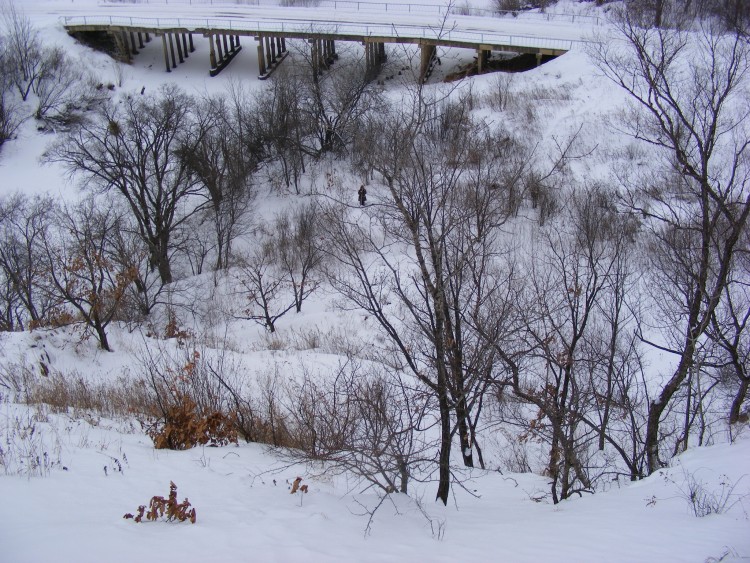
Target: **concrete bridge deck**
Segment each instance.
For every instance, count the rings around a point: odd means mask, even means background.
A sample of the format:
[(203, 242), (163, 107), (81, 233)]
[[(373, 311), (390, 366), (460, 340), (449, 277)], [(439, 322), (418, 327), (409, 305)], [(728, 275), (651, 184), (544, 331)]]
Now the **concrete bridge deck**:
[[(415, 44), (423, 49), (421, 77), (426, 78), (437, 46), (477, 49), (480, 72), (491, 51), (535, 54), (540, 61), (542, 56), (558, 56), (568, 51), (582, 41), (583, 27), (573, 22), (554, 25), (527, 21), (517, 22), (509, 19), (472, 16), (458, 16), (448, 13), (404, 12), (404, 5), (398, 5), (401, 10), (398, 14), (372, 10), (360, 11), (270, 6), (260, 7), (225, 3), (209, 5), (203, 3), (174, 5), (166, 4), (119, 4), (98, 10), (90, 15), (74, 15), (60, 17), (64, 27), (72, 34), (96, 32), (107, 32), (115, 38), (126, 58), (137, 52), (135, 34), (139, 34), (139, 43), (142, 47), (141, 34), (162, 36), (166, 66), (170, 71), (169, 50), (172, 58), (171, 66), (175, 67), (174, 38), (181, 36), (184, 49), (177, 43), (180, 62), (188, 53), (185, 38), (195, 33), (211, 38), (211, 75), (220, 71), (240, 49), (240, 37), (250, 37), (258, 41), (260, 78), (264, 77), (286, 50), (282, 42), (288, 39), (302, 39), (312, 44), (322, 60), (335, 52), (334, 41), (360, 42), (366, 46), (368, 69), (377, 68), (386, 58), (384, 45), (388, 43)], [(175, 10), (179, 11), (179, 17), (174, 17)]]

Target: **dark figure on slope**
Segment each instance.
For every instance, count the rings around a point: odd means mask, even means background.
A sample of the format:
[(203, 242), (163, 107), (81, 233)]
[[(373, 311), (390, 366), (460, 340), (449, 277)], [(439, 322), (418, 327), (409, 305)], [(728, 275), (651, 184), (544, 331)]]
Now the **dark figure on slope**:
[(359, 202), (361, 206), (364, 206), (366, 202), (366, 195), (367, 193), (365, 188), (362, 184), (358, 191), (358, 196)]

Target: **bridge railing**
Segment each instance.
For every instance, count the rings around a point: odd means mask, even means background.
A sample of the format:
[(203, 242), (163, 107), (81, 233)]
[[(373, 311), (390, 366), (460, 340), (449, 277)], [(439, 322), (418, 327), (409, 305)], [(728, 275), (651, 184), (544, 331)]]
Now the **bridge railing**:
[(430, 4), (408, 3), (373, 2), (358, 0), (108, 0), (104, 5), (111, 4), (186, 5), (211, 5), (230, 4), (246, 6), (320, 8), (362, 11), (377, 11), (383, 13), (436, 14), (443, 17), (448, 14), (455, 15), (486, 17), (505, 17), (524, 20), (581, 22), (596, 25), (603, 23), (602, 18), (598, 16), (548, 10), (544, 12), (520, 10), (519, 11), (482, 9), (465, 6), (450, 6)]
[(424, 39), (473, 44), (505, 45), (509, 46), (539, 48), (569, 51), (577, 42), (572, 40), (496, 33), (454, 30), (442, 31), (430, 26), (336, 23), (260, 20), (256, 21), (243, 19), (157, 18), (149, 18), (118, 16), (69, 16), (60, 19), (65, 27), (84, 26), (108, 26), (150, 29), (162, 29), (209, 30), (247, 32), (261, 34), (271, 32), (295, 34), (400, 38), (409, 39)]

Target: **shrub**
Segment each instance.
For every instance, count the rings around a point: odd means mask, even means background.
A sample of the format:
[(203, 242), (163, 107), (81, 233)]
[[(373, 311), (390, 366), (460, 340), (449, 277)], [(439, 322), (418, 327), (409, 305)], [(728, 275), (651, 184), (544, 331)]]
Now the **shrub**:
[(219, 411), (201, 413), (193, 399), (182, 393), (176, 393), (174, 403), (165, 407), (162, 419), (146, 425), (145, 431), (153, 441), (156, 449), (184, 450), (199, 445), (222, 446), (231, 443), (237, 443), (238, 439), (234, 416), (225, 414)]
[(134, 519), (135, 522), (141, 523), (145, 512), (146, 519), (154, 522), (159, 518), (166, 516), (166, 521), (173, 521), (178, 520), (182, 522), (189, 520), (193, 525), (196, 521), (196, 510), (191, 505), (186, 497), (182, 503), (177, 503), (177, 487), (174, 482), (170, 482), (170, 490), (168, 500), (161, 496), (153, 496), (149, 504), (149, 509), (146, 513), (146, 505), (140, 505), (135, 516), (130, 513), (124, 514), (123, 519)]

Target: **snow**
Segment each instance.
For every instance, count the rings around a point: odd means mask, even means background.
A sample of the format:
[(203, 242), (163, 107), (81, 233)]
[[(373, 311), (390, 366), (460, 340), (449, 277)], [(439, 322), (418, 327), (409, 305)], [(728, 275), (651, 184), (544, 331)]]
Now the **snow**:
[[(344, 479), (309, 478), (303, 467), (282, 467), (264, 447), (255, 444), (176, 451), (156, 450), (139, 429), (104, 419), (88, 421), (62, 414), (38, 413), (5, 404), (0, 410), (0, 421), (6, 425), (15, 418), (36, 417), (38, 431), (54, 438), (44, 445), (50, 450), (59, 443), (61, 466), (52, 468), (46, 477), (0, 476), (0, 540), (2, 560), (17, 563), (45, 561), (122, 562), (154, 557), (169, 561), (337, 561), (453, 561), (457, 560), (568, 561), (699, 561), (728, 552), (737, 557), (745, 557), (750, 549), (747, 514), (749, 500), (745, 497), (726, 514), (694, 518), (682, 488), (687, 474), (698, 473), (703, 481), (715, 484), (723, 474), (733, 483), (743, 477), (734, 493), (747, 495), (750, 479), (746, 474), (750, 455), (750, 439), (687, 452), (668, 469), (640, 482), (614, 484), (609, 492), (572, 499), (557, 506), (532, 500), (547, 484), (541, 476), (472, 471), (447, 508), (432, 502), (430, 488), (419, 490), (414, 499), (395, 494), (379, 508), (367, 536), (365, 507), (373, 508), (376, 496), (350, 491)], [(167, 495), (170, 480), (176, 483), (179, 501), (187, 497), (197, 511), (197, 523), (135, 522), (121, 518), (155, 495)], [(309, 487), (308, 494), (290, 494), (290, 483), (299, 475)]]
[[(284, 465), (273, 451), (256, 443), (177, 451), (157, 450), (135, 419), (112, 420), (78, 412), (58, 413), (6, 401), (0, 401), (0, 452), (23, 451), (48, 458), (37, 473), (16, 465), (16, 474), (0, 475), (0, 560), (8, 563), (134, 561), (149, 559), (184, 562), (227, 561), (329, 562), (439, 561), (596, 562), (745, 560), (750, 557), (750, 430), (730, 443), (691, 449), (674, 460), (670, 467), (639, 482), (612, 481), (606, 490), (553, 505), (547, 495), (549, 481), (541, 475), (501, 472), (497, 451), (491, 471), (459, 470), (464, 487), (455, 487), (447, 508), (433, 501), (435, 483), (413, 484), (410, 496), (391, 494), (368, 520), (381, 498), (351, 478), (321, 474), (308, 467)], [(341, 1), (333, 20), (328, 10), (224, 4), (152, 2), (131, 6), (87, 0), (27, 0), (22, 6), (51, 43), (62, 45), (94, 71), (102, 82), (117, 84), (115, 96), (152, 92), (169, 80), (196, 94), (224, 91), (232, 81), (242, 80), (243, 88), (260, 89), (254, 49), (245, 49), (220, 76), (209, 79), (206, 40), (196, 37), (197, 52), (170, 74), (164, 73), (161, 46), (152, 43), (122, 71), (107, 57), (73, 43), (58, 22), (62, 16), (120, 16), (157, 17), (179, 11), (179, 17), (233, 17), (271, 20), (283, 13), (286, 19), (434, 25), (440, 18), (434, 14), (382, 13), (380, 2), (368, 10)], [(531, 104), (518, 104), (502, 114), (486, 113), (515, 131), (529, 126), (520, 110), (538, 112), (542, 117), (533, 124), (541, 137), (562, 136), (581, 129), (584, 142), (610, 150), (626, 142), (606, 129), (613, 114), (623, 103), (622, 95), (597, 74), (581, 48), (540, 67), (513, 77), (513, 92), (531, 92)], [(132, 376), (147, 337), (115, 325), (109, 329), (114, 353), (104, 353), (73, 329), (0, 335), (1, 365), (36, 365), (41, 359), (63, 374), (75, 370), (90, 382)], [(39, 133), (31, 120), (0, 152), (0, 193), (48, 194), (67, 201), (78, 198), (77, 186), (57, 166), (38, 163), (53, 134)], [(224, 343), (249, 373), (262, 374), (280, 366), (292, 378), (300, 373), (303, 365), (335, 366), (338, 356), (332, 351), (301, 351), (291, 345), (273, 351), (261, 327), (239, 320), (225, 327), (204, 327), (196, 320), (195, 330), (226, 332)], [(586, 38), (603, 24), (594, 19), (571, 21), (570, 13), (589, 14), (593, 8), (570, 2), (557, 17), (505, 19), (461, 16), (454, 19), (467, 29), (570, 39)], [(280, 320), (281, 339), (287, 343), (306, 330), (332, 331), (353, 340), (370, 329), (360, 314), (334, 310), (332, 295), (313, 302), (302, 315)], [(135, 522), (122, 518), (155, 495), (167, 495), (171, 480), (178, 486), (178, 499), (188, 498), (197, 511), (197, 523)], [(689, 496), (691, 481), (716, 500), (732, 485), (725, 513), (694, 517)], [(472, 58), (474, 52), (444, 49), (436, 80)], [(495, 77), (489, 74), (462, 82), (481, 96), (492, 90)], [(267, 218), (287, 204), (282, 197), (269, 197), (258, 203), (260, 213)], [(589, 177), (606, 177), (609, 165), (604, 161), (584, 164)], [(290, 484), (299, 475), (310, 492), (290, 494)], [(197, 290), (212, 282), (208, 278), (188, 282)]]

